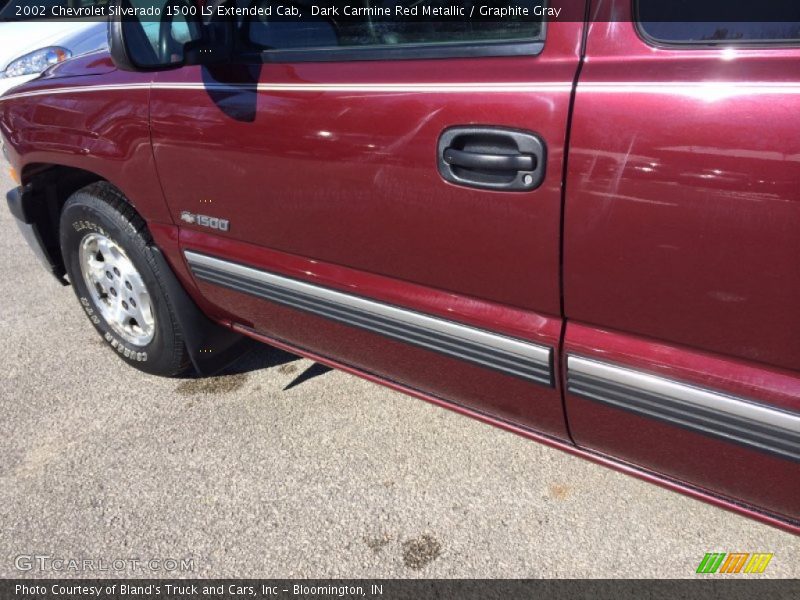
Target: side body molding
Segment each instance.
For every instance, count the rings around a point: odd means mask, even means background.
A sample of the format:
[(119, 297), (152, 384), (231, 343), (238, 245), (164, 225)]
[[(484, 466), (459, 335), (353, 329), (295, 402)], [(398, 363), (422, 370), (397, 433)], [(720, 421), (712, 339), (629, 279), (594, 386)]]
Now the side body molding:
[(702, 433), (771, 453), (791, 460), (800, 461), (800, 414), (787, 411), (631, 369), (572, 355), (567, 358), (568, 372), (567, 377), (569, 392), (646, 417), (658, 419)]
[(363, 329), (546, 386), (553, 386), (552, 352), (551, 348), (406, 309), (378, 302), (240, 264), (191, 251), (185, 251), (185, 257), (193, 273), (198, 279), (237, 291)]

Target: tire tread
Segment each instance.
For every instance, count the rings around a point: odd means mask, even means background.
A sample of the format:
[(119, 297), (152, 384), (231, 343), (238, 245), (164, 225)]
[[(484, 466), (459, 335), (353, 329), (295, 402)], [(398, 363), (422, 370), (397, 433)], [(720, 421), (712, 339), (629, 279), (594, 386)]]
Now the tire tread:
[[(93, 183), (76, 191), (67, 201), (62, 210), (66, 210), (70, 203), (80, 202), (88, 206), (95, 204), (104, 205), (112, 209), (123, 228), (128, 230), (159, 284), (164, 289), (163, 278), (158, 265), (154, 259), (151, 250), (153, 239), (145, 221), (117, 188), (106, 182)], [(172, 354), (174, 367), (162, 375), (173, 377), (181, 375), (187, 372), (192, 365), (180, 326), (176, 317), (176, 311), (169, 297), (164, 293), (164, 299), (169, 312), (173, 343)], [(101, 211), (103, 206), (97, 206)]]

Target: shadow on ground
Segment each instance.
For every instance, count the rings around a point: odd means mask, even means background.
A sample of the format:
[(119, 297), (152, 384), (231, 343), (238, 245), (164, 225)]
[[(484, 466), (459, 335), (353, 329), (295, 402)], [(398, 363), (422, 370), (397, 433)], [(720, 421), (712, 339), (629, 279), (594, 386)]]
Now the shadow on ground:
[[(267, 345), (255, 345), (247, 354), (219, 373), (210, 377), (200, 377), (194, 372), (188, 375), (175, 390), (181, 395), (192, 395), (198, 393), (222, 393), (231, 392), (242, 387), (248, 378), (248, 374), (257, 371), (278, 367), (282, 373), (289, 374), (297, 372), (298, 368), (295, 363), (301, 360), (301, 357)], [(285, 392), (315, 378), (333, 370), (319, 363), (313, 363), (283, 388)]]

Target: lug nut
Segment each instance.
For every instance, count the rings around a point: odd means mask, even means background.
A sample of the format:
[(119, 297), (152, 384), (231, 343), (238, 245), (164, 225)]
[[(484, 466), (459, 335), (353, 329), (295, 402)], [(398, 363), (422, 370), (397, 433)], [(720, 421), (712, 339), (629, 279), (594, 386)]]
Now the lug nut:
[(128, 280), (127, 282), (126, 280), (125, 285), (128, 288), (126, 289), (132, 290), (132, 286)]
[(113, 279), (113, 276), (110, 271), (106, 271), (106, 275), (108, 277), (106, 278)]
[(116, 292), (115, 288), (111, 287), (110, 290), (111, 294), (116, 297), (117, 296), (117, 292)]
[(115, 267), (113, 269), (115, 275), (119, 276), (120, 274), (119, 268)]
[(136, 303), (134, 299), (132, 298), (129, 299), (131, 306), (133, 306), (134, 308), (136, 307)]

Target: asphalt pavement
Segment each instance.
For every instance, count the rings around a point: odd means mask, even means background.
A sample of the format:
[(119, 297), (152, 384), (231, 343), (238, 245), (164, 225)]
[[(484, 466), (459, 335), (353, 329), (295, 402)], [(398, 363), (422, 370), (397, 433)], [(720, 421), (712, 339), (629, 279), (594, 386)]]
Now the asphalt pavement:
[[(0, 210), (0, 365), (0, 577), (103, 575), (231, 577), (535, 577), (691, 577), (706, 552), (774, 552), (764, 577), (800, 577), (800, 538), (594, 464), (354, 377), (264, 346), (220, 376), (208, 379), (167, 379), (145, 375), (125, 365), (96, 334), (69, 287), (62, 287), (38, 265), (4, 206)], [(11, 189), (6, 164), (1, 164), (0, 190)]]

